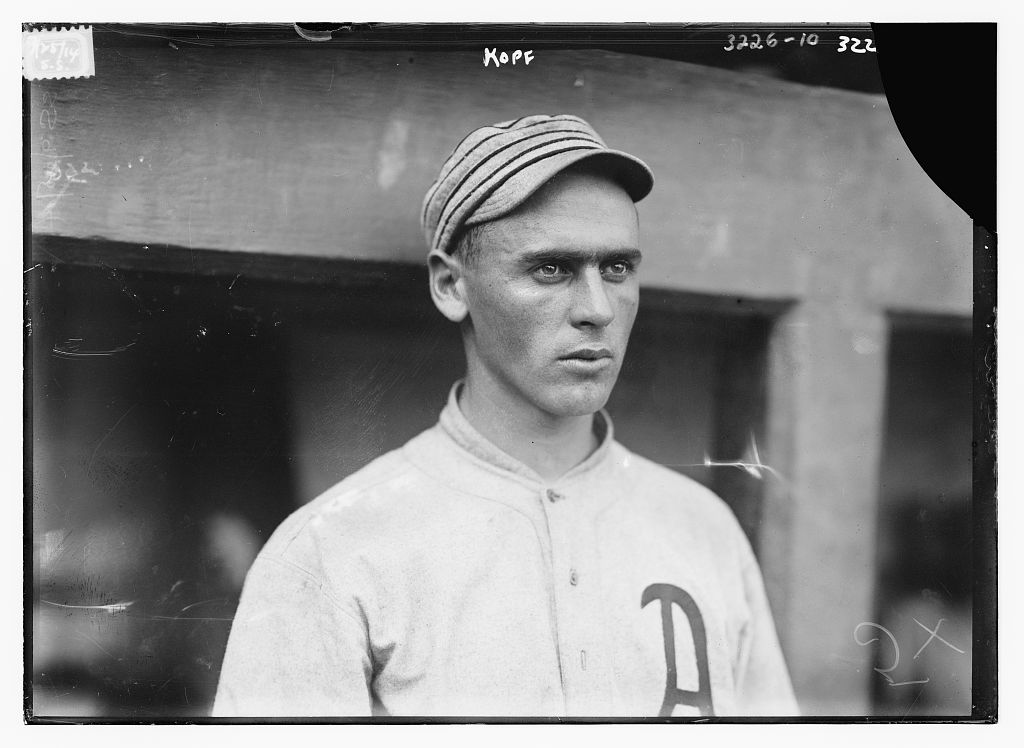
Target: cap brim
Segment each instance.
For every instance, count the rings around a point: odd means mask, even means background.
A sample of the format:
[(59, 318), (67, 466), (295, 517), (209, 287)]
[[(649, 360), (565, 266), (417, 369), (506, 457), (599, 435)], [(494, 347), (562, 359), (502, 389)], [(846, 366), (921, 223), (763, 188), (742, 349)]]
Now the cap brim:
[(561, 153), (538, 162), (518, 173), (479, 205), (465, 225), (476, 225), (500, 218), (514, 210), (558, 174), (572, 166), (584, 162), (596, 172), (606, 175), (622, 187), (634, 202), (638, 202), (648, 195), (653, 188), (654, 178), (652, 171), (643, 161), (627, 153), (611, 149), (595, 149)]

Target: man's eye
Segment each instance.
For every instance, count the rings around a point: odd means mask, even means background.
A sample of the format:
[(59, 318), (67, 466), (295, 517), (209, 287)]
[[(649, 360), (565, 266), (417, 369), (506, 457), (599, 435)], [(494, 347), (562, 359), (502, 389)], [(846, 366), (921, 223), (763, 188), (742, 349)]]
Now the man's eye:
[(558, 277), (565, 274), (566, 270), (561, 265), (554, 263), (546, 263), (537, 267), (535, 271), (538, 275), (549, 278)]
[(610, 263), (604, 267), (603, 271), (606, 276), (619, 277), (628, 275), (632, 269), (632, 267), (630, 263), (623, 261), (619, 261)]

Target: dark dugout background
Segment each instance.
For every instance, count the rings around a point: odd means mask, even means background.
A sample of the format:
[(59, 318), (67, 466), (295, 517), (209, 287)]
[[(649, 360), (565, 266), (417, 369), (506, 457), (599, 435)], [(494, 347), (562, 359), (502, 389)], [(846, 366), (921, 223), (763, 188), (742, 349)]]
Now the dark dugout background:
[[(994, 714), (994, 533), (991, 372), (994, 295), (994, 214), (984, 204), (994, 185), (994, 149), (982, 123), (994, 100), (994, 27), (545, 27), (307, 27), (332, 39), (311, 43), (287, 26), (100, 26), (95, 26), (96, 79), (26, 83), (26, 541), (26, 716), (118, 720), (196, 720), (208, 714), (234, 607), (249, 563), (278, 522), (300, 504), (431, 424), (464, 364), (458, 337), (428, 302), (414, 215), (433, 170), (464, 131), (505, 111), (474, 88), (482, 45), (534, 49), (537, 62), (517, 75), (548, 74), (566, 93), (535, 94), (528, 83), (514, 83), (505, 107), (545, 109), (557, 101), (589, 118), (609, 142), (649, 159), (670, 202), (640, 207), (650, 267), (626, 366), (609, 408), (623, 443), (712, 487), (730, 503), (758, 550), (801, 705), (810, 716), (988, 717)], [(884, 93), (907, 146), (934, 181), (974, 219), (974, 329), (961, 278), (970, 279), (970, 223), (907, 168), (854, 162), (897, 153), (871, 113)], [(934, 49), (921, 57), (923, 41), (949, 34), (978, 49), (972, 70), (940, 71)], [(413, 170), (396, 159), (412, 138), (408, 123), (447, 123)], [(103, 153), (102, 176), (86, 188), (51, 170), (55, 153), (77, 167)], [(878, 256), (829, 250), (857, 232), (883, 234), (893, 247)], [(903, 666), (894, 671), (888, 640), (862, 647), (853, 628), (864, 621), (887, 627), (901, 648)], [(674, 150), (705, 155), (721, 175), (691, 174), (656, 159)], [(409, 104), (390, 70), (404, 65), (401, 81), (438, 90), (435, 104)], [(815, 34), (817, 41), (736, 53), (737, 42)], [(873, 36), (879, 55), (836, 54), (840, 36)], [(822, 185), (836, 190), (827, 218), (798, 210)], [(704, 462), (752, 462), (751, 445), (783, 475)], [(375, 170), (351, 175), (331, 203), (331, 174), (371, 162)], [(685, 95), (693, 119), (679, 124), (667, 99)], [(950, 648), (934, 641), (913, 657), (939, 619)], [(750, 215), (714, 216), (705, 205), (742, 206)], [(311, 174), (273, 164), (337, 162)], [(80, 200), (39, 198), (46, 182)], [(956, 81), (964, 81), (963, 107), (947, 104)], [(152, 164), (183, 185), (166, 191)], [(878, 215), (870, 193), (881, 192), (890, 212)], [(932, 141), (958, 144), (929, 156)], [(926, 80), (942, 86), (944, 98), (930, 96)], [(807, 263), (786, 254), (797, 240)], [(334, 60), (361, 75), (336, 75)], [(424, 182), (404, 185), (403, 167)]]

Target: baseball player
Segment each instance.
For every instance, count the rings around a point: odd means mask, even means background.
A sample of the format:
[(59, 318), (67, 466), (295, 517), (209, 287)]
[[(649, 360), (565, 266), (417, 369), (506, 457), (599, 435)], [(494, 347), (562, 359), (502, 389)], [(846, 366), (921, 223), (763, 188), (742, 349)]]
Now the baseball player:
[(249, 573), (232, 628), (213, 710), (214, 716), (656, 717), (796, 714), (796, 706), (755, 557), (733, 514), (721, 500), (696, 482), (632, 453), (615, 441), (612, 421), (603, 409), (619, 372), (638, 305), (640, 252), (636, 205), (654, 186), (650, 168), (631, 155), (608, 148), (591, 126), (578, 117), (537, 115), (479, 128), (459, 143), (426, 195), (421, 216), (427, 242), (430, 292), (438, 311), (461, 328), (467, 360), (466, 377), (455, 384), (436, 425), (351, 476), (289, 517), (269, 540)]

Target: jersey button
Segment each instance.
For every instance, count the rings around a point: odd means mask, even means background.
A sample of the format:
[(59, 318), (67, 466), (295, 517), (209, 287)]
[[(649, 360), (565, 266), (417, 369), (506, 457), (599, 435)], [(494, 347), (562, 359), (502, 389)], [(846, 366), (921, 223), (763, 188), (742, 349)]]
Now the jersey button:
[(548, 489), (546, 493), (548, 500), (552, 502), (556, 502), (562, 499), (563, 495), (557, 492), (552, 489)]
[(570, 572), (569, 581), (572, 586), (578, 585), (579, 577), (578, 573), (574, 568)]

